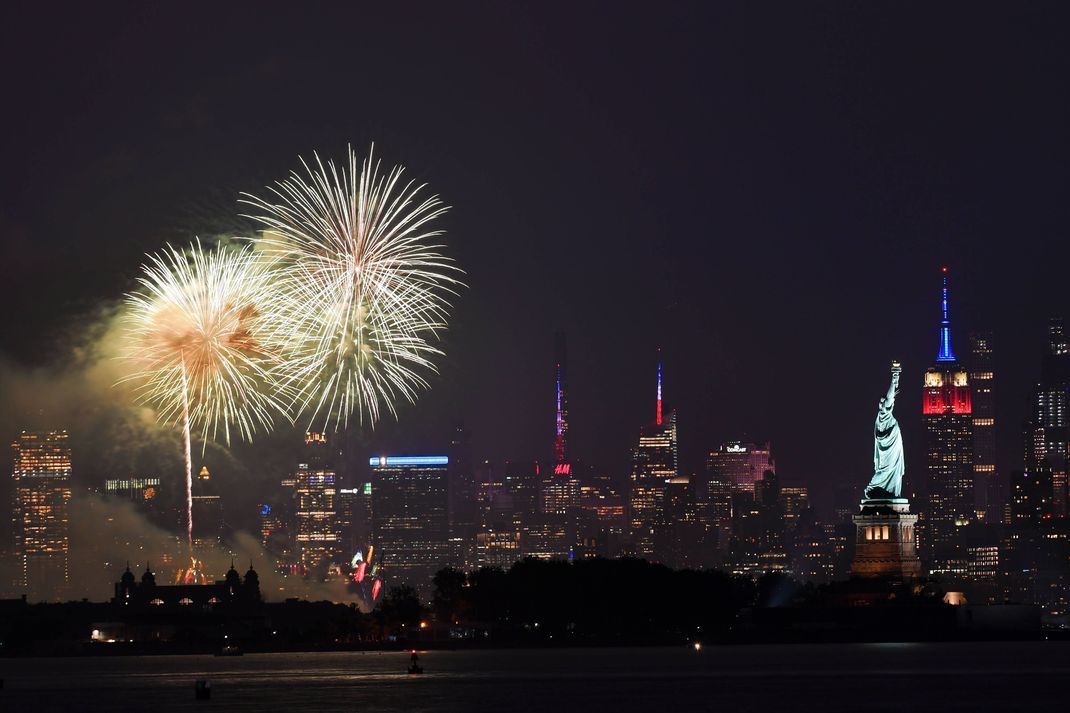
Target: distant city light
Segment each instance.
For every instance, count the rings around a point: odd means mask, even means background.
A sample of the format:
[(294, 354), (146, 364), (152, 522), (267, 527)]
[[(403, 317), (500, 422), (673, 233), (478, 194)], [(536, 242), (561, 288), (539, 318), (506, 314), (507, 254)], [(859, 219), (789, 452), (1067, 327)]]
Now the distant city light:
[(369, 465), (373, 467), (406, 466), (437, 465), (448, 465), (449, 461), (449, 456), (381, 456), (369, 458)]

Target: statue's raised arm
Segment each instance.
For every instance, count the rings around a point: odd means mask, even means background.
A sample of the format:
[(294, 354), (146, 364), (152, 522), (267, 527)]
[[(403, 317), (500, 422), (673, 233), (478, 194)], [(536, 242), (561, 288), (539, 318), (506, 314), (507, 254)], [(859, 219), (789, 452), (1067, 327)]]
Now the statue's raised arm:
[(902, 481), (905, 469), (902, 441), (899, 426), (893, 414), (895, 399), (898, 389), (901, 367), (898, 362), (893, 362), (891, 381), (885, 396), (880, 399), (877, 415), (874, 426), (874, 473), (865, 491), (866, 499), (873, 500), (897, 498), (901, 497)]
[(897, 362), (893, 362), (891, 370), (892, 376), (886, 395), (884, 399), (884, 403), (889, 413), (894, 409), (895, 399), (898, 393), (901, 370), (901, 365)]

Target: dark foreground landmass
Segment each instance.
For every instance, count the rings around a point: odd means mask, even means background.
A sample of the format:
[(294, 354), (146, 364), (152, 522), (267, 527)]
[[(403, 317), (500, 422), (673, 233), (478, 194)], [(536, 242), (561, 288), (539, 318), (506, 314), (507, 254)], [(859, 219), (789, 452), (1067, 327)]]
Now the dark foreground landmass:
[(402, 586), (387, 591), (370, 614), (351, 604), (300, 601), (268, 602), (240, 598), (193, 605), (123, 597), (104, 603), (28, 604), (20, 599), (0, 602), (0, 650), (4, 656), (115, 655), (229, 653), (423, 649), (667, 646), (730, 644), (1013, 640), (1063, 638), (1065, 631), (1042, 628), (1039, 608), (1011, 603), (985, 606), (947, 604), (944, 590), (934, 582), (903, 584), (859, 580), (815, 587), (775, 574), (752, 580), (715, 571), (676, 571), (637, 560), (594, 560), (571, 563), (527, 560), (505, 571), (487, 568), (468, 574), (445, 568), (435, 576), (432, 606), (422, 606), (414, 591)]

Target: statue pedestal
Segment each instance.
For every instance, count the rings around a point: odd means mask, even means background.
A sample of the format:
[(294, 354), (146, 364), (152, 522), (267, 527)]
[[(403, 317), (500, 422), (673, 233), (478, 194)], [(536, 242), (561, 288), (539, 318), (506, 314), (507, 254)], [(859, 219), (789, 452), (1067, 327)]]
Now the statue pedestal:
[(916, 551), (915, 528), (918, 516), (909, 512), (909, 502), (906, 498), (864, 499), (860, 505), (860, 511), (852, 519), (856, 526), (856, 540), (855, 553), (851, 568), (851, 576), (902, 580), (916, 579), (921, 576), (921, 564)]

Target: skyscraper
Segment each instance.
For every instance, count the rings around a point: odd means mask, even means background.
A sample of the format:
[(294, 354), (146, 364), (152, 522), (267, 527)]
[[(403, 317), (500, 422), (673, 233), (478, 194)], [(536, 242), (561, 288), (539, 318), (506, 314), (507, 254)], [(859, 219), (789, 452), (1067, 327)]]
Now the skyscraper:
[(23, 432), (17, 435), (13, 444), (14, 458), (13, 470), (14, 490), (13, 516), (14, 550), (17, 562), (16, 584), (35, 600), (60, 598), (65, 594), (69, 580), (69, 504), (71, 497), (71, 456), (67, 431)]
[(449, 461), (449, 516), (450, 566), (469, 572), (476, 567), (476, 536), (479, 530), (479, 486), (475, 473), (475, 463), (472, 456), (471, 435), (461, 424), (455, 424), (451, 434), (448, 453)]
[(976, 515), (979, 520), (994, 523), (1001, 522), (1003, 515), (1004, 489), (999, 487), (1000, 480), (996, 476), (996, 456), (995, 413), (993, 389), (994, 385), (994, 369), (991, 334), (987, 332), (970, 332), (970, 345), (969, 381), (972, 391), (973, 429), (973, 444), (974, 452), (973, 463)]
[(555, 424), (554, 453), (555, 465), (568, 463), (568, 395), (567, 372), (567, 351), (565, 333), (559, 330), (555, 335), (555, 366), (554, 370), (555, 392)]
[(525, 522), (525, 536), (523, 546), (527, 553), (542, 558), (561, 558), (569, 556), (571, 552), (569, 518), (574, 516), (579, 504), (579, 483), (573, 470), (568, 445), (568, 380), (566, 340), (563, 330), (555, 333), (554, 391), (555, 415), (554, 458), (553, 467), (545, 469), (539, 481), (539, 506), (537, 516)]
[(780, 492), (781, 504), (784, 516), (785, 528), (792, 531), (798, 524), (802, 516), (810, 508), (808, 487), (801, 486), (781, 487)]
[(372, 515), (371, 517), (372, 482), (365, 477), (356, 483), (354, 488), (338, 488), (336, 503), (340, 537), (338, 553), (344, 561), (350, 559), (357, 550), (364, 551), (371, 542)]
[(375, 544), (389, 581), (396, 584), (407, 584), (415, 588), (424, 601), (430, 600), (433, 574), (448, 564), (449, 553), (448, 502), (448, 476), (449, 456), (388, 456), (372, 457), (369, 462), (372, 472), (372, 512)]
[(194, 480), (193, 485), (192, 506), (194, 527), (193, 532), (195, 545), (199, 551), (222, 544), (225, 533), (225, 519), (222, 499), (212, 482), (210, 472), (206, 466), (202, 466)]
[(284, 543), (280, 543), (280, 538), (283, 533), (282, 519), (272, 503), (258, 503), (257, 508), (260, 545), (269, 552), (277, 552), (284, 548)]
[(1070, 363), (1070, 353), (1062, 318), (1053, 318), (1049, 321), (1048, 334), (1048, 346), (1042, 363), (1041, 378), (1035, 387), (1030, 424), (1032, 447), (1027, 450), (1026, 471), (1035, 471), (1046, 468), (1051, 472), (1052, 490), (1051, 498), (1052, 516), (1059, 518), (1067, 515), (1067, 474), (1070, 457)]
[(318, 433), (307, 433), (306, 438), (306, 462), (299, 463), (294, 476), (294, 512), (296, 523), (296, 543), (299, 560), (309, 571), (321, 575), (336, 555), (341, 539), (336, 502), (337, 486), (337, 472), (328, 466), (325, 459), (327, 452), (326, 435)]
[(755, 485), (764, 475), (766, 471), (775, 471), (775, 465), (770, 442), (754, 443), (733, 441), (721, 445), (716, 451), (708, 452), (705, 482), (696, 490), (700, 498), (717, 483), (728, 486), (733, 493), (753, 493)]
[(641, 429), (638, 444), (632, 453), (632, 467), (629, 497), (629, 520), (633, 554), (640, 557), (653, 557), (656, 538), (656, 528), (664, 510), (664, 502), (668, 482), (678, 477), (678, 454), (676, 412), (664, 413), (662, 397), (662, 369), (659, 357), (657, 376), (657, 396), (654, 422)]
[(924, 548), (930, 572), (934, 574), (947, 573), (964, 574), (966, 570), (966, 552), (960, 529), (976, 519), (973, 465), (973, 419), (972, 398), (967, 371), (958, 362), (954, 354), (950, 330), (948, 272), (944, 266), (942, 285), (942, 317), (939, 328), (939, 347), (935, 364), (926, 370), (923, 386), (923, 419), (925, 432), (928, 503), (926, 514)]

